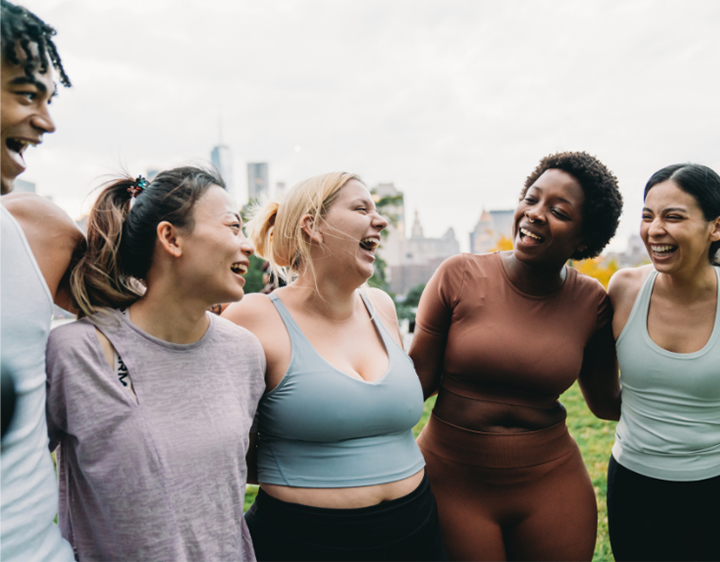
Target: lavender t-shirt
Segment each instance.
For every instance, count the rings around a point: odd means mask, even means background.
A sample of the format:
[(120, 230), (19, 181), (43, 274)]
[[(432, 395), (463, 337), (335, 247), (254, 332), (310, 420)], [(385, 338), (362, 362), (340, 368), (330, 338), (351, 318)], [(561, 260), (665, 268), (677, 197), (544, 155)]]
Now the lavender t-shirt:
[[(202, 339), (189, 345), (172, 344), (153, 337), (137, 328), (117, 310), (58, 327), (51, 332), (47, 350), (47, 410), (51, 449), (57, 448), (60, 489), (59, 526), (81, 560), (254, 560), (254, 551), (243, 516), (248, 434), (264, 385), (265, 359), (261, 344), (250, 332), (211, 314), (209, 327)], [(107, 362), (95, 332), (96, 326), (109, 339), (127, 368), (136, 395), (130, 393)]]

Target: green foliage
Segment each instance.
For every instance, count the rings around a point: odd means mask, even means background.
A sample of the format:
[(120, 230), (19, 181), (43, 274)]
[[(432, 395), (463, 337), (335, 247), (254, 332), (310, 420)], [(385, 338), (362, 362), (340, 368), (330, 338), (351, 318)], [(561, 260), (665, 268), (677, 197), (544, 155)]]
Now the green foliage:
[(413, 307), (417, 307), (421, 296), (426, 285), (425, 283), (412, 287), (408, 292), (406, 298), (403, 303), (404, 306)]
[(264, 262), (264, 260), (252, 254), (249, 259), (250, 263), (248, 270), (244, 277), (246, 281), (244, 289), (244, 293), (251, 293), (258, 292), (262, 289), (264, 285), (262, 277), (262, 269)]
[(373, 276), (368, 281), (368, 283), (371, 287), (378, 288), (386, 292), (389, 290), (389, 286), (386, 280), (386, 269), (387, 265), (384, 259), (377, 253), (375, 255), (374, 269)]

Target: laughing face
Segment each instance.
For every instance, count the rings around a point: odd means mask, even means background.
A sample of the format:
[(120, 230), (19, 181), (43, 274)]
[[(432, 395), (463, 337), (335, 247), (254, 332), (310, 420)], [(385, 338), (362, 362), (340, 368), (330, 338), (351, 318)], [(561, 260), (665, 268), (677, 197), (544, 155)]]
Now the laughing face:
[(244, 276), (249, 266), (249, 256), (254, 253), (254, 248), (244, 235), (238, 207), (226, 190), (218, 186), (211, 186), (195, 205), (193, 211), (194, 225), (191, 232), (184, 237), (183, 256), (179, 278), (191, 286), (210, 303), (239, 301), (242, 297), (245, 281)]
[(672, 180), (668, 180), (652, 187), (648, 192), (645, 200), (640, 233), (656, 270), (667, 274), (684, 270), (691, 271), (696, 267), (707, 265), (710, 244), (720, 237), (718, 221), (707, 221), (695, 198), (690, 194), (684, 191)]
[(52, 65), (48, 65), (48, 69), (45, 73), (35, 72), (32, 77), (27, 77), (23, 66), (24, 52), (19, 65), (10, 64), (3, 57), (1, 69), (0, 131), (1, 137), (0, 173), (2, 180), (2, 194), (8, 193), (12, 188), (15, 178), (25, 170), (24, 152), (28, 146), (41, 144), (43, 134), (54, 132), (55, 126), (50, 116), (48, 107), (56, 91), (52, 76)]
[(372, 276), (374, 269), (375, 253), (381, 241), (381, 231), (388, 225), (387, 220), (378, 213), (371, 195), (366, 186), (356, 180), (350, 180), (339, 192), (321, 223), (318, 230), (322, 237), (321, 245), (324, 256), (333, 258), (335, 264), (342, 265), (343, 271), (356, 270), (366, 279)]
[(514, 255), (518, 260), (528, 263), (561, 267), (582, 245), (582, 226), (584, 193), (578, 181), (571, 175), (559, 169), (547, 169), (527, 190), (514, 213)]

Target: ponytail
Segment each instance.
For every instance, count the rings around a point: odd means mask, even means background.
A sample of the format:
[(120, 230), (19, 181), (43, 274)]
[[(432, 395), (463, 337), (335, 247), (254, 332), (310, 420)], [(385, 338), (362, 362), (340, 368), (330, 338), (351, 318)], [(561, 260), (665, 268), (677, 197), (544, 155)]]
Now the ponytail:
[(135, 181), (129, 177), (124, 177), (105, 185), (89, 214), (87, 226), (87, 250), (72, 273), (70, 279), (72, 295), (79, 312), (78, 317), (88, 316), (96, 312), (96, 307), (125, 308), (141, 297), (144, 292), (143, 287), (135, 280), (123, 274), (119, 262), (119, 250), (122, 239), (123, 227), (130, 206), (131, 192)]

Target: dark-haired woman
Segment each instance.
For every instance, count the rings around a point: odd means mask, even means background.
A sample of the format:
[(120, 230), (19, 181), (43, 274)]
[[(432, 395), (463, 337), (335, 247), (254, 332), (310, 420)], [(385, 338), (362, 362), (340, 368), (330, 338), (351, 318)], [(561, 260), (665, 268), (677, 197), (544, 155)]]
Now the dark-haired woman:
[(607, 294), (599, 282), (579, 274), (566, 261), (597, 256), (616, 231), (622, 203), (615, 177), (596, 159), (582, 152), (554, 154), (543, 159), (527, 180), (514, 215), (512, 251), (480, 255), (463, 254), (444, 261), (421, 296), (411, 353), (427, 397), (439, 393), (433, 413), (418, 441), (426, 459), (426, 468), (438, 505), (445, 544), (452, 560), (591, 560), (595, 544), (597, 512), (594, 491), (580, 453), (565, 424), (566, 411), (557, 397), (578, 379), (590, 409), (599, 417), (616, 420), (619, 415), (619, 385), (610, 323), (611, 311)]
[(611, 545), (616, 560), (720, 560), (720, 369), (720, 185), (720, 176), (708, 167), (694, 164), (677, 164), (662, 169), (651, 177), (644, 190), (644, 205), (640, 232), (653, 264), (635, 269), (620, 270), (611, 280), (609, 292), (615, 311), (613, 327), (622, 377), (622, 411), (608, 473), (608, 510)]
[(293, 281), (268, 295), (256, 294), (229, 308), (224, 314), (252, 331), (261, 341), (267, 361), (267, 390), (258, 407), (257, 473), (261, 489), (255, 502), (246, 515), (258, 560), (445, 560), (435, 501), (423, 470), (425, 462), (411, 431), (422, 415), (422, 391), (411, 361), (402, 349), (394, 305), (390, 297), (378, 289), (360, 288), (373, 273), (374, 254), (387, 221), (380, 215), (366, 186), (353, 174), (338, 172), (314, 177), (295, 185), (280, 201), (260, 207), (248, 225), (249, 236), (272, 269)]
[(243, 234), (239, 210), (216, 174), (188, 166), (163, 172), (152, 181), (123, 179), (106, 186), (91, 211), (88, 226), (88, 251), (70, 280), (82, 319), (52, 331), (47, 348), (48, 383), (47, 410), (51, 449), (57, 448), (60, 488), (59, 525), (80, 560), (251, 560), (255, 558), (243, 514), (249, 429), (263, 388), (264, 357), (258, 340), (247, 331), (206, 311), (212, 303), (240, 300), (252, 247)]

